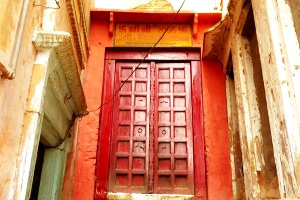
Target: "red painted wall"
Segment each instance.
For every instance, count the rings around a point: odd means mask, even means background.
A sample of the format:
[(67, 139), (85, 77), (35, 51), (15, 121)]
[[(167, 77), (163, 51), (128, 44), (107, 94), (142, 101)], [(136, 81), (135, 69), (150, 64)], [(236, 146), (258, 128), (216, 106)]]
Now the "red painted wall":
[(203, 93), (204, 115), (206, 162), (208, 199), (212, 200), (221, 199), (219, 200), (232, 199), (231, 170), (230, 165), (229, 142), (229, 137), (227, 127), (226, 95), (225, 84), (225, 79), (221, 63), (215, 60), (202, 60), (202, 75)]
[[(108, 35), (109, 23), (108, 17), (100, 14), (94, 11), (92, 14), (90, 38), (91, 52), (85, 74), (84, 87), (85, 93), (90, 114), (82, 119), (79, 126), (76, 163), (73, 194), (73, 200), (92, 200), (94, 196), (95, 180), (95, 171), (99, 124), (99, 115), (100, 111), (97, 109), (101, 103), (104, 60), (105, 47), (113, 47), (113, 38)], [(207, 176), (208, 198), (213, 200), (218, 199), (226, 200), (232, 198), (229, 152), (229, 148), (227, 127), (226, 108), (225, 83), (221, 65), (218, 61), (203, 61), (202, 65), (203, 81), (204, 119), (205, 132)], [(204, 31), (212, 26), (220, 19), (220, 15), (212, 14), (204, 14), (206, 15), (199, 19), (198, 33), (193, 42), (193, 47), (203, 47), (203, 35)], [(145, 17), (145, 21), (150, 20)]]
[(90, 35), (90, 44), (91, 52), (86, 69), (84, 83), (84, 90), (86, 97), (88, 108), (90, 112), (88, 116), (84, 117), (80, 123), (77, 147), (77, 153), (75, 175), (73, 195), (73, 200), (92, 200), (94, 196), (95, 170), (99, 123), (99, 116), (100, 110), (98, 108), (101, 103), (104, 59), (105, 48), (113, 45), (112, 39), (108, 33), (108, 23), (106, 22), (92, 21)]

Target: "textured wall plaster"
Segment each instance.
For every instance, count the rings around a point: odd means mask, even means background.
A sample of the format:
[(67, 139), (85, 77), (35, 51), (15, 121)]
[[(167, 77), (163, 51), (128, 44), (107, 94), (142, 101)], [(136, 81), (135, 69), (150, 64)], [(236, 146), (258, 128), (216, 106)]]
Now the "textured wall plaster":
[(43, 9), (40, 7), (36, 8), (30, 4), (25, 25), (22, 42), (16, 69), (16, 76), (14, 80), (1, 80), (0, 89), (0, 111), (1, 109), (0, 118), (0, 180), (2, 180), (0, 184), (0, 199), (10, 199), (14, 192), (14, 186), (16, 179), (13, 178), (16, 171), (16, 165), (20, 155), (18, 153), (20, 139), (26, 102), (33, 65), (36, 53), (35, 49), (31, 42), (34, 30), (41, 27), (41, 23), (43, 14)]
[[(174, 10), (178, 10), (181, 5), (183, 1), (184, 0), (130, 0), (112, 0), (108, 1), (100, 0), (95, 0), (95, 3), (94, 8), (113, 9), (131, 9), (147, 4), (151, 2), (155, 2), (157, 5), (161, 3), (161, 5), (165, 4), (166, 1), (170, 3), (172, 6)], [(209, 1), (201, 0), (186, 0), (182, 10), (200, 12), (213, 12), (220, 11), (220, 0)], [(157, 8), (159, 9), (158, 5)]]

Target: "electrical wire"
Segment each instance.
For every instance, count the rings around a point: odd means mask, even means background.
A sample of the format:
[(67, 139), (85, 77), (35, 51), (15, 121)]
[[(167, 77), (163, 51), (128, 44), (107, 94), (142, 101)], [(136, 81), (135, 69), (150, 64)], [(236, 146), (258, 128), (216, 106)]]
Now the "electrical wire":
[[(120, 91), (124, 85), (145, 60), (147, 57), (158, 44), (162, 39), (170, 27), (173, 23), (176, 17), (182, 8), (185, 2), (185, 0), (183, 0), (183, 1), (180, 7), (177, 12), (173, 15), (173, 17), (167, 26), (165, 30), (161, 36), (153, 46), (146, 54), (144, 57), (136, 67), (121, 85), (117, 91), (116, 91), (111, 99), (104, 103), (99, 106), (98, 108), (88, 112), (94, 112), (100, 109), (105, 105), (111, 102)], [(71, 137), (71, 129), (73, 128), (75, 121), (76, 117), (77, 119), (78, 117), (74, 115), (72, 118), (72, 121), (70, 126), (64, 138), (56, 145), (52, 147), (45, 147), (48, 148), (57, 148), (69, 137)], [(58, 8), (51, 8), (54, 9), (59, 9), (60, 7), (60, 6), (57, 0), (55, 0), (57, 5), (58, 5)], [(34, 5), (37, 6), (42, 6), (40, 5)], [(47, 8), (49, 7), (43, 6)]]
[(88, 112), (94, 112), (100, 109), (105, 105), (109, 104), (110, 102), (114, 100), (115, 96), (119, 93), (122, 88), (129, 79), (140, 66), (145, 60), (147, 57), (153, 50), (158, 44), (162, 39), (170, 27), (173, 23), (178, 14), (182, 8), (185, 2), (185, 0), (183, 0), (183, 1), (180, 7), (177, 11), (173, 16), (173, 17), (167, 26), (165, 30), (161, 36), (148, 52), (146, 54), (144, 57), (131, 73), (121, 85), (111, 98), (106, 102), (105, 102), (102, 104), (97, 108), (90, 111)]

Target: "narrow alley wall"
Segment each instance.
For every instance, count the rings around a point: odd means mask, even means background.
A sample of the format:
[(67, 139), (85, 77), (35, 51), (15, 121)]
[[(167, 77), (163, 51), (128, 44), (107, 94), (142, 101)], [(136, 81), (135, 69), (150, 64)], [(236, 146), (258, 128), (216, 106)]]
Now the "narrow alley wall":
[[(40, 53), (33, 44), (33, 39), (37, 31), (47, 31), (51, 33), (55, 31), (59, 31), (71, 34), (73, 47), (77, 44), (82, 47), (83, 54), (80, 54), (80, 49), (76, 47), (78, 55), (75, 55), (79, 62), (83, 58), (82, 67), (78, 67), (78, 71), (81, 71), (85, 64), (85, 60), (88, 54), (88, 44), (84, 39), (84, 29), (80, 27), (80, 34), (76, 29), (74, 21), (74, 17), (80, 18), (89, 21), (89, 16), (80, 16), (74, 8), (72, 11), (73, 0), (63, 0), (58, 2), (49, 0), (35, 1), (0, 1), (0, 24), (1, 28), (0, 41), (0, 136), (0, 199), (26, 199), (30, 195), (32, 179), (32, 175), (34, 171), (37, 146), (39, 142), (39, 134), (35, 135), (35, 130), (40, 130), (41, 123), (35, 124), (31, 124), (27, 121), (29, 113), (34, 111), (28, 110), (26, 106), (31, 103), (35, 106), (45, 101), (42, 98), (40, 102), (35, 101), (29, 102), (29, 95), (37, 91), (41, 91), (41, 88), (35, 87), (30, 87), (30, 84), (36, 80), (41, 81), (43, 73), (39, 74), (34, 74), (39, 78), (32, 80), (34, 65), (42, 60), (46, 65), (48, 61), (36, 56)], [(14, 76), (9, 77), (4, 73), (8, 68)], [(13, 56), (15, 56), (16, 65), (11, 65)], [(42, 117), (43, 113), (35, 113), (36, 116)], [(19, 35), (20, 46), (16, 45), (18, 40), (18, 33)], [(89, 12), (89, 1), (85, 4)], [(76, 129), (72, 133), (76, 139)], [(51, 13), (50, 21), (46, 15)], [(84, 22), (80, 20), (82, 27)], [(73, 165), (70, 161), (68, 165)], [(81, 9), (76, 10), (78, 13)], [(26, 154), (27, 151), (32, 153)], [(74, 144), (76, 147), (76, 140)]]
[[(85, 74), (84, 87), (90, 114), (80, 122), (76, 163), (74, 188), (73, 199), (80, 200), (93, 199), (95, 194), (95, 172), (96, 164), (101, 168), (101, 160), (96, 161), (97, 153), (97, 148), (104, 148), (98, 145), (99, 129), (99, 118), (100, 110), (98, 109), (101, 104), (105, 49), (107, 47), (113, 47), (113, 38), (109, 33), (109, 19), (100, 17), (97, 13), (96, 7), (91, 13), (91, 30), (90, 37), (91, 53), (88, 62), (87, 69)], [(203, 113), (205, 126), (204, 130), (205, 138), (208, 199), (232, 199), (232, 194), (228, 137), (226, 111), (225, 78), (223, 73), (221, 64), (216, 60), (204, 60), (202, 66), (204, 115)], [(198, 32), (193, 41), (193, 47), (203, 47), (203, 43), (204, 31), (212, 26), (220, 20), (221, 13), (209, 8), (206, 12), (211, 12), (216, 14), (207, 14), (207, 16), (200, 19), (197, 26)], [(145, 12), (151, 12), (150, 10)]]

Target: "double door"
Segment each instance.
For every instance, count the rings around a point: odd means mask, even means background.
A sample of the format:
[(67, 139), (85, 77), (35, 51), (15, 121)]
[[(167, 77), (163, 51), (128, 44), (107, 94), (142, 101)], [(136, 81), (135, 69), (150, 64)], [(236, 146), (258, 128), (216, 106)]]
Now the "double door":
[(193, 134), (192, 125), (191, 80), (191, 63), (179, 61), (171, 62), (154, 61), (148, 60), (137, 68), (139, 62), (119, 61), (115, 62), (114, 88), (116, 92), (122, 84), (123, 86), (114, 98), (113, 107), (111, 144), (109, 171), (109, 192), (144, 193), (169, 194), (194, 194)]

